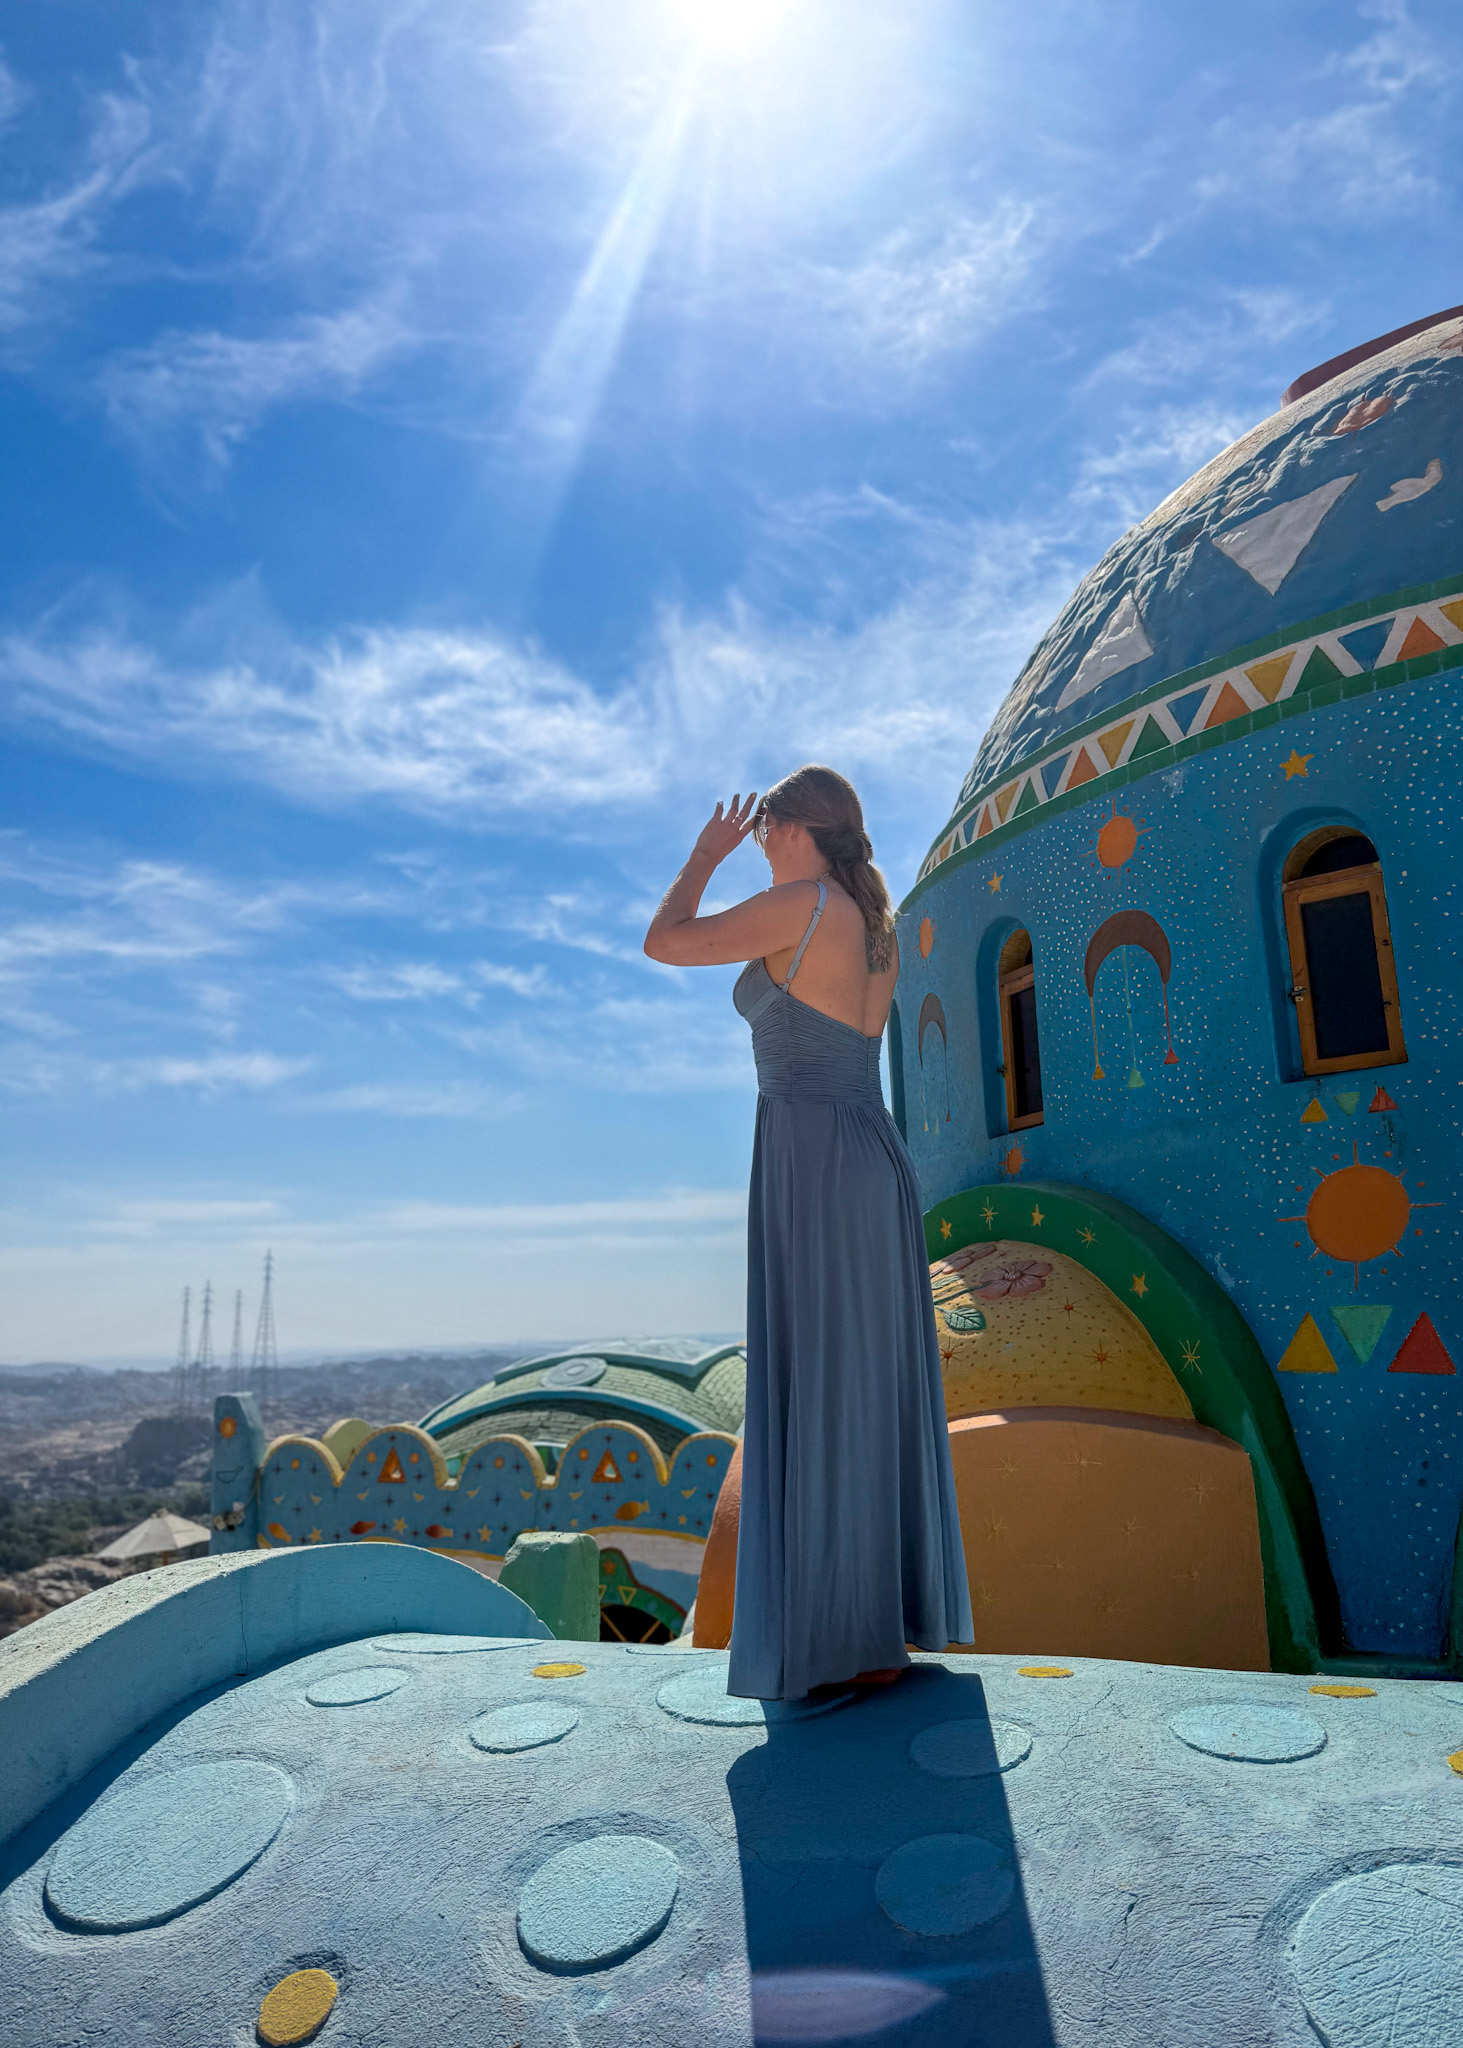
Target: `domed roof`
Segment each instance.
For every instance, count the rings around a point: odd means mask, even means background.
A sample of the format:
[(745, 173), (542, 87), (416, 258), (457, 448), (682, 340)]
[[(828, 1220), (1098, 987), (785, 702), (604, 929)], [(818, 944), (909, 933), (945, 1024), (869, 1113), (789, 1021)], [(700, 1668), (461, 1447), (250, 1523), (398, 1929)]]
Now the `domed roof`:
[(745, 1351), (741, 1343), (708, 1347), (693, 1341), (616, 1339), (516, 1362), (432, 1411), (420, 1424), (449, 1456), (466, 1453), (489, 1438), (511, 1431), (535, 1442), (564, 1443), (580, 1429), (609, 1419), (631, 1422), (646, 1430), (667, 1454), (688, 1435), (707, 1430), (734, 1433), (741, 1427), (745, 1398)]
[(1036, 649), (991, 724), (962, 788), (956, 814), (1037, 754), (1212, 658), (1264, 652), (1260, 644), (1343, 607), (1390, 598), (1457, 571), (1461, 562), (1457, 493), (1463, 470), (1463, 324), (1454, 312), (1336, 359), (1338, 372), (1313, 385), (1332, 364), (1295, 381), (1296, 397), (1220, 454), (1119, 540), (1081, 583)]

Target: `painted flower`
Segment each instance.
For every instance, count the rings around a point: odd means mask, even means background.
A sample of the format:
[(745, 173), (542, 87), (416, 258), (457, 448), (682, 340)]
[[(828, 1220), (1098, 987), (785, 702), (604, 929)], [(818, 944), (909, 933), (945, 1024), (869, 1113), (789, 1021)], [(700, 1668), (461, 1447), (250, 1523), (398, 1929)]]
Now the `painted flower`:
[(983, 1242), (964, 1247), (946, 1256), (932, 1267), (932, 1273), (938, 1275), (959, 1273), (978, 1261), (987, 1258), (997, 1250), (995, 1242)]
[(1027, 1296), (1041, 1290), (1045, 1284), (1045, 1278), (1052, 1270), (1051, 1263), (1037, 1260), (1027, 1260), (1010, 1263), (994, 1268), (982, 1278), (976, 1290), (980, 1296), (987, 1299)]

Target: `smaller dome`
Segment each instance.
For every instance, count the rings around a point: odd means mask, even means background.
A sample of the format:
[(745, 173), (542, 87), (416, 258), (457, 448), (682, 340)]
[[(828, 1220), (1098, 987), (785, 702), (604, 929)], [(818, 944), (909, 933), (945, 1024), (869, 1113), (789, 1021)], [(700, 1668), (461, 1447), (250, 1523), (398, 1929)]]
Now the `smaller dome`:
[(948, 1416), (952, 1419), (1019, 1406), (1088, 1408), (1192, 1420), (1192, 1405), (1141, 1323), (1091, 1272), (1046, 1245), (1003, 1240), (970, 1245), (935, 1263), (931, 1268)]

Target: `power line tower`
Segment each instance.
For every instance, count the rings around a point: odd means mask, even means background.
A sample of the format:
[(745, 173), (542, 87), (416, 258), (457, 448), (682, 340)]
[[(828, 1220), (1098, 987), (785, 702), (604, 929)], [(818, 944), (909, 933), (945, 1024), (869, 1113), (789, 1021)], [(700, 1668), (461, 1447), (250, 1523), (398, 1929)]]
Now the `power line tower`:
[(262, 1415), (266, 1416), (278, 1408), (280, 1398), (278, 1357), (272, 1284), (273, 1272), (273, 1255), (271, 1250), (266, 1252), (263, 1289), (251, 1361), (253, 1388)]
[(242, 1312), (243, 1292), (236, 1289), (232, 1339), (229, 1364), (229, 1387), (238, 1390), (243, 1368), (242, 1341)]
[(181, 1326), (176, 1363), (173, 1378), (173, 1391), (174, 1405), (177, 1410), (183, 1410), (187, 1406), (190, 1347), (190, 1313), (191, 1289), (186, 1285), (182, 1292), (182, 1305)]
[(205, 1283), (202, 1298), (198, 1351), (192, 1367), (189, 1408), (198, 1408), (207, 1413), (211, 1406), (213, 1396), (214, 1362), (212, 1335), (212, 1281)]

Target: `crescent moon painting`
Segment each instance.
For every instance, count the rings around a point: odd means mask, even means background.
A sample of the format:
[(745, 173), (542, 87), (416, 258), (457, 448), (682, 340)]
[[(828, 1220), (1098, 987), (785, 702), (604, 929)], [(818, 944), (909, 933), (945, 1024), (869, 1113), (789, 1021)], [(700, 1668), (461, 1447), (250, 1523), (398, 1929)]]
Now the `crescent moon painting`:
[(926, 1079), (926, 1063), (925, 1050), (927, 1034), (933, 1031), (938, 1034), (944, 1078), (946, 1105), (945, 1123), (951, 1122), (948, 1068), (948, 1035), (945, 1013), (939, 997), (932, 992), (925, 996), (919, 1013), (917, 1042), (918, 1056), (921, 1069), (922, 1106), (925, 1130), (929, 1130)]
[[(1102, 965), (1115, 951), (1134, 947), (1148, 954), (1157, 968), (1162, 994), (1166, 1047), (1165, 1066), (1178, 1063), (1172, 1040), (1168, 1001), (1168, 986), (1172, 965), (1172, 950), (1167, 935), (1153, 917), (1144, 911), (1126, 910), (1114, 914), (1099, 927), (1089, 943), (1084, 960), (1084, 980), (1088, 995), (1094, 1047), (1094, 1080), (1105, 1079), (1099, 1049), (1095, 1003), (1095, 984)], [(1144, 1085), (1132, 1038), (1131, 1001), (1126, 958), (1123, 964), (1132, 1058), (1128, 1086), (1135, 1089)]]

